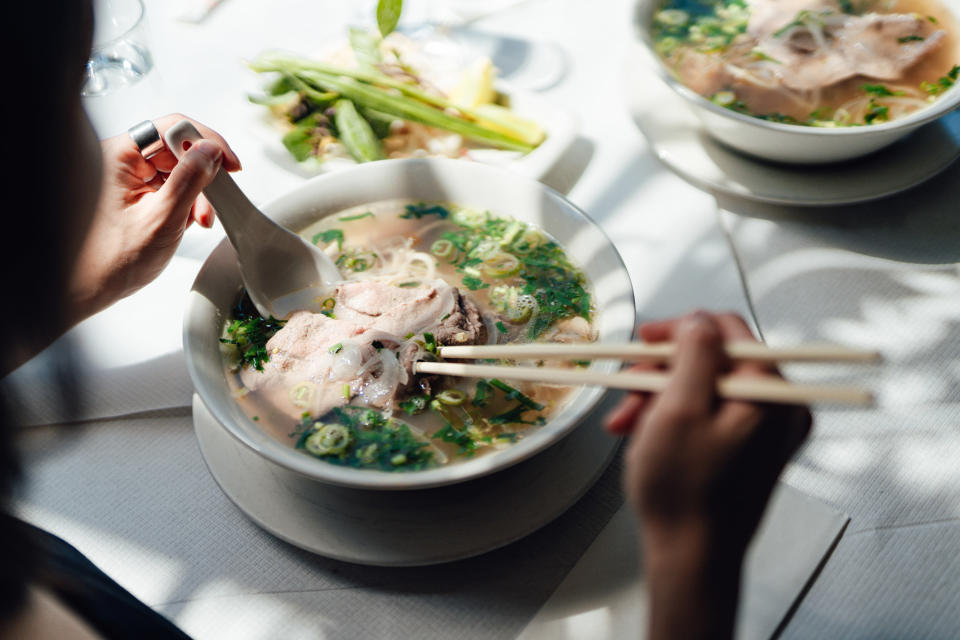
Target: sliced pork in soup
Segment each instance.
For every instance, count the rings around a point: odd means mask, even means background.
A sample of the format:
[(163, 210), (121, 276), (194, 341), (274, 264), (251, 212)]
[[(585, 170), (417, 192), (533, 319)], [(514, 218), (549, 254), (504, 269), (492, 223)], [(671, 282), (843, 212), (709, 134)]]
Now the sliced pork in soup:
[(670, 0), (655, 14), (653, 28), (656, 50), (681, 82), (718, 105), (763, 119), (784, 123), (818, 126), (844, 126), (882, 123), (913, 112), (931, 103), (954, 84), (960, 72), (957, 33), (954, 17), (933, 0)]

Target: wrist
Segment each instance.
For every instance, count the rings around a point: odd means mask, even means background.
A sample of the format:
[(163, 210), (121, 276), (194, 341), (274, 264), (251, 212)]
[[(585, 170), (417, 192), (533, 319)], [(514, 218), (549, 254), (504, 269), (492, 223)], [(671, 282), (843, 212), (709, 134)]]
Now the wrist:
[(692, 638), (723, 638), (732, 636), (740, 587), (743, 550), (734, 545), (721, 545), (708, 528), (699, 524), (687, 524), (681, 527), (647, 526), (642, 527), (643, 556), (650, 603), (650, 640), (679, 637)]

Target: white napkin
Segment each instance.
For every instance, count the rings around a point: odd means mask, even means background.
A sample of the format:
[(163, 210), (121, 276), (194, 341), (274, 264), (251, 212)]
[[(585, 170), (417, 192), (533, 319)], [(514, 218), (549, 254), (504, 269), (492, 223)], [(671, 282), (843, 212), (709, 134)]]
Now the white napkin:
[[(739, 640), (763, 640), (772, 636), (836, 542), (849, 520), (846, 515), (806, 496), (786, 485), (779, 485), (759, 530), (747, 554), (735, 637)], [(520, 636), (520, 640), (559, 640), (587, 638), (601, 640), (637, 637), (645, 630), (648, 616), (646, 586), (640, 566), (634, 516), (627, 506), (623, 505)], [(603, 576), (602, 584), (596, 576)]]

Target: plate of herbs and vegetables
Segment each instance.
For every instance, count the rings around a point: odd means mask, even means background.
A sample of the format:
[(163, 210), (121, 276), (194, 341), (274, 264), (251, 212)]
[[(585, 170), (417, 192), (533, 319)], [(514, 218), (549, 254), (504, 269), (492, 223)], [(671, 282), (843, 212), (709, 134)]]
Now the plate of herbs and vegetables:
[(415, 38), (393, 31), (391, 24), (381, 22), (378, 32), (350, 27), (347, 39), (311, 57), (276, 51), (262, 53), (248, 64), (263, 83), (247, 97), (257, 108), (258, 125), (271, 157), (296, 172), (311, 175), (371, 161), (412, 157), (442, 157), (471, 160), (505, 167), (533, 178), (541, 178), (573, 142), (578, 127), (573, 116), (530, 93), (516, 90), (497, 80), (497, 71), (488, 57), (472, 57), (449, 41), (437, 41), (438, 36)]

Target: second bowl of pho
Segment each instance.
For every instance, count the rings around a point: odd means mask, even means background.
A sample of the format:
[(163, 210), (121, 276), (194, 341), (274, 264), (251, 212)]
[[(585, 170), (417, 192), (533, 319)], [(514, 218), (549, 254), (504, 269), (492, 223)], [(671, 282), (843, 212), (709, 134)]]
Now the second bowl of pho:
[(947, 114), (960, 103), (960, 89), (956, 85), (960, 71), (960, 42), (956, 17), (957, 0), (639, 0), (636, 16), (640, 36), (663, 79), (690, 103), (710, 134), (729, 146), (761, 158), (794, 163), (822, 163), (850, 159), (881, 149), (923, 124)]
[[(196, 280), (185, 319), (185, 348), (193, 383), (213, 415), (235, 437), (270, 461), (323, 482), (361, 488), (406, 489), (436, 486), (475, 478), (520, 462), (566, 437), (601, 398), (604, 390), (515, 382), (508, 378), (475, 379), (417, 375), (413, 363), (438, 359), (437, 348), (446, 345), (630, 340), (635, 317), (630, 280), (616, 250), (599, 228), (565, 198), (539, 183), (478, 164), (431, 159), (371, 163), (338, 174), (316, 178), (265, 208), (269, 215), (327, 252), (343, 275), (314, 306), (280, 319), (261, 317), (244, 294), (234, 253), (226, 241), (213, 252)], [(613, 372), (613, 362), (547, 363)], [(539, 364), (503, 362), (515, 366)]]

